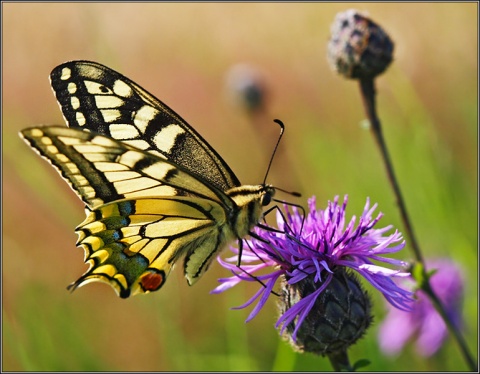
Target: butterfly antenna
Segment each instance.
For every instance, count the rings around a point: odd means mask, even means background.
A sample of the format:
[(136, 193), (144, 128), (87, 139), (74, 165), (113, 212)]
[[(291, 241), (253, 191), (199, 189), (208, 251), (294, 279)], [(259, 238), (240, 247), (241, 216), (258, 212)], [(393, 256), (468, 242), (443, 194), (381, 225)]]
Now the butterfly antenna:
[(274, 119), (274, 122), (278, 124), (280, 127), (281, 128), (280, 133), (269, 163), (265, 176), (263, 184), (265, 184), (270, 169), (276, 152), (285, 129), (283, 122), (278, 119)]
[[(279, 136), (276, 144), (271, 157), (265, 176), (263, 183), (264, 186), (266, 184), (266, 180), (270, 170), (275, 155), (279, 145), (281, 139), (284, 133), (285, 127), (282, 121), (278, 119), (274, 119), (274, 122), (278, 124), (281, 128)], [(302, 195), (298, 192), (292, 191), (287, 191), (283, 189), (276, 187), (274, 187), (278, 190), (286, 193), (296, 197), (300, 197)]]

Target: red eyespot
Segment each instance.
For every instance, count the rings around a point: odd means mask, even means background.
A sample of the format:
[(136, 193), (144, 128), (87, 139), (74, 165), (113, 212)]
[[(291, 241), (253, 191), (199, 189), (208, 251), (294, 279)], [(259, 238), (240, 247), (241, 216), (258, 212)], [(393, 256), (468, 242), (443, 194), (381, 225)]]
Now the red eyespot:
[(164, 284), (165, 280), (165, 276), (164, 272), (160, 272), (156, 270), (151, 269), (142, 275), (139, 283), (144, 292), (151, 292), (156, 291)]

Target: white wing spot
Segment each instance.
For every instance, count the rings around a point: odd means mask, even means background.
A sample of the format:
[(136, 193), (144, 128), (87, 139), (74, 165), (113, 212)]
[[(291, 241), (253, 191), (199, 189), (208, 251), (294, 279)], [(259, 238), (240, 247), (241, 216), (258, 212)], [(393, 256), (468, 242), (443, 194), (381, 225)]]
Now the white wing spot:
[(123, 181), (124, 180), (134, 179), (139, 177), (139, 173), (132, 171), (112, 171), (110, 172), (105, 172), (104, 174), (107, 179), (111, 182)]
[(50, 154), (59, 153), (59, 151), (57, 147), (53, 145), (48, 145), (46, 148), (47, 152), (52, 153)]
[(88, 80), (84, 81), (85, 86), (90, 94), (105, 95), (110, 95), (113, 93), (112, 92), (109, 88), (102, 84), (92, 81), (86, 81)]
[(125, 165), (117, 164), (119, 163), (107, 162), (97, 162), (95, 165), (96, 169), (102, 172), (124, 171), (130, 170)]
[(35, 128), (33, 129), (31, 129), (31, 136), (34, 137), (40, 137), (44, 135), (43, 131), (41, 129)]
[(64, 164), (64, 168), (69, 170), (68, 171), (72, 174), (80, 174), (80, 172), (76, 164), (72, 162), (68, 162)]
[(136, 192), (129, 194), (129, 198), (140, 197), (162, 196), (174, 196), (177, 194), (177, 190), (173, 187), (164, 185), (161, 185), (156, 187), (150, 188), (146, 190)]
[(134, 123), (141, 132), (144, 133), (150, 121), (152, 121), (159, 112), (154, 108), (151, 106), (145, 105), (138, 110), (134, 118)]
[(115, 109), (102, 109), (101, 112), (105, 122), (108, 123), (110, 123), (120, 118), (121, 117), (121, 113), (119, 110)]
[[(86, 186), (79, 188), (79, 192), (80, 191), (83, 193), (81, 194), (87, 195), (91, 200), (91, 198), (96, 196), (95, 190), (90, 186)], [(99, 202), (97, 203), (93, 201), (93, 205), (96, 206), (98, 203), (98, 205), (103, 204), (103, 200), (99, 199), (98, 200)], [(95, 201), (97, 200), (96, 198)]]
[(63, 136), (59, 136), (58, 139), (64, 143), (66, 145), (75, 145), (79, 143), (79, 139), (75, 138), (67, 137)]
[(47, 137), (41, 137), (40, 141), (42, 144), (49, 145), (53, 144), (51, 138)]
[(136, 191), (143, 190), (159, 185), (159, 182), (149, 178), (141, 177), (137, 178), (119, 181), (114, 183), (115, 188), (118, 194), (128, 194), (132, 193)]
[(154, 139), (155, 145), (156, 143), (157, 148), (167, 153), (169, 153), (176, 143), (176, 139), (178, 135), (182, 134), (186, 131), (178, 125), (172, 124), (162, 129), (155, 135)]
[[(150, 148), (150, 147), (149, 143), (144, 140), (140, 139), (136, 140), (122, 140), (122, 142), (127, 144), (131, 146), (142, 150), (146, 150)], [(162, 158), (164, 158), (163, 155)]]
[(133, 125), (127, 124), (113, 124), (109, 126), (109, 129), (112, 137), (119, 140), (122, 140), (138, 138), (140, 135), (138, 131)]
[(75, 96), (72, 96), (71, 99), (71, 105), (74, 110), (78, 109), (80, 107), (80, 103), (79, 99)]
[(57, 157), (58, 161), (62, 162), (63, 163), (69, 162), (71, 160), (68, 157), (63, 154), (58, 154)]
[(82, 112), (76, 112), (76, 119), (78, 126), (84, 126), (86, 124), (86, 120)]
[(161, 153), (157, 151), (152, 149), (153, 150), (149, 150), (149, 153), (156, 155), (156, 156), (161, 158), (164, 159), (169, 159), (166, 156)]
[(124, 82), (120, 80), (116, 80), (113, 87), (113, 90), (116, 95), (127, 98), (131, 96), (132, 96), (132, 89), (129, 85)]
[(107, 153), (108, 151), (108, 147), (107, 150), (104, 146), (98, 145), (96, 145), (92, 143), (81, 143), (74, 145), (75, 150), (81, 154), (83, 155), (83, 157), (90, 161), (92, 160), (90, 158), (91, 154), (96, 154)]
[(109, 147), (115, 147), (116, 145), (116, 144), (112, 139), (102, 136), (95, 136), (91, 141), (91, 143), (102, 146)]
[(97, 108), (102, 109), (116, 108), (120, 107), (124, 105), (124, 101), (122, 99), (115, 96), (109, 95), (96, 95), (95, 97), (95, 101)]
[(124, 165), (131, 167), (129, 168), (134, 168), (135, 164), (146, 156), (138, 152), (134, 151), (127, 151), (117, 159), (117, 162)]
[(151, 165), (143, 169), (142, 172), (154, 178), (161, 180), (163, 180), (168, 173), (170, 171), (175, 169), (175, 167), (174, 166), (167, 163), (162, 162), (158, 162), (156, 163)]
[(71, 69), (66, 67), (65, 66), (62, 70), (60, 79), (62, 80), (66, 80), (70, 78), (71, 76)]
[[(104, 204), (105, 202), (100, 198), (95, 198), (96, 194), (94, 189), (90, 187), (88, 187), (88, 188), (92, 190), (92, 191), (88, 196), (88, 197), (91, 202), (92, 207), (94, 207), (94, 208)], [(84, 189), (83, 187), (83, 191), (88, 192), (90, 192), (90, 190), (86, 191), (87, 187), (85, 187)]]
[[(90, 154), (88, 160), (89, 158), (89, 161), (94, 163), (101, 162), (107, 162), (107, 160), (105, 154)], [(105, 152), (105, 149), (104, 150)]]
[(70, 94), (74, 94), (77, 90), (77, 86), (74, 82), (70, 82), (67, 87), (67, 89)]

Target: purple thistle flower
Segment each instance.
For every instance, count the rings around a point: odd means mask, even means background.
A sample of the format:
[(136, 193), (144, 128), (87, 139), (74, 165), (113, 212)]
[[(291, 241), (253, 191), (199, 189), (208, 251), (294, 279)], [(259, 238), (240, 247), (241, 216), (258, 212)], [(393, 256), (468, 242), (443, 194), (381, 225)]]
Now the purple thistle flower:
[[(416, 294), (417, 298), (410, 313), (405, 312), (389, 307), (388, 314), (380, 326), (378, 338), (381, 350), (388, 355), (397, 355), (409, 340), (416, 338), (416, 351), (424, 357), (428, 357), (436, 353), (442, 345), (448, 334), (447, 328), (444, 321), (437, 312), (429, 299), (421, 289)], [(431, 287), (445, 306), (451, 320), (459, 329), (461, 324), (461, 306), (463, 295), (463, 284), (461, 271), (452, 261), (445, 259), (427, 260), (428, 269), (437, 269), (430, 279)]]
[[(408, 277), (409, 273), (384, 267), (373, 262), (381, 262), (398, 267), (406, 266), (405, 262), (381, 256), (400, 251), (405, 244), (400, 233), (396, 231), (389, 235), (385, 235), (393, 226), (377, 229), (373, 229), (383, 214), (371, 217), (377, 205), (371, 207), (368, 198), (363, 212), (355, 228), (355, 216), (346, 224), (345, 210), (347, 203), (346, 195), (343, 204), (339, 205), (337, 196), (325, 210), (317, 210), (314, 196), (309, 201), (309, 212), (304, 218), (295, 207), (290, 211), (286, 206), (284, 214), (277, 212), (277, 223), (279, 230), (267, 230), (257, 227), (254, 232), (261, 240), (254, 238), (244, 242), (241, 269), (237, 268), (238, 248), (230, 248), (235, 255), (225, 260), (217, 258), (221, 265), (233, 273), (234, 277), (219, 279), (220, 285), (211, 292), (220, 293), (243, 281), (256, 282), (260, 281), (264, 284), (250, 300), (235, 309), (245, 308), (258, 299), (258, 303), (247, 318), (247, 322), (254, 318), (265, 304), (279, 278), (294, 290), (287, 292), (289, 297), (294, 294), (295, 304), (282, 309), (283, 313), (275, 324), (277, 328), (281, 326), (281, 333), (295, 325), (292, 337), (294, 341), (304, 321), (317, 306), (316, 302), (321, 294), (327, 289), (337, 274), (353, 270), (366, 279), (385, 296), (389, 303), (402, 310), (408, 310), (412, 299), (412, 293), (397, 286), (391, 278)], [(364, 301), (365, 312), (369, 311), (369, 301)], [(312, 292), (304, 292), (312, 286), (316, 286)], [(262, 270), (268, 272), (258, 275)]]

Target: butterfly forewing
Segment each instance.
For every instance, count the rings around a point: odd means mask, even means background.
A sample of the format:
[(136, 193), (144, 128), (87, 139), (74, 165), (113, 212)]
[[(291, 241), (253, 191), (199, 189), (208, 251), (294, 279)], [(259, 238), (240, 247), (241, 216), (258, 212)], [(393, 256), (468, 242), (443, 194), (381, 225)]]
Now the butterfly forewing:
[(140, 149), (162, 155), (223, 190), (240, 185), (239, 181), (229, 167), (211, 146), (190, 126), (170, 108), (132, 81), (114, 70), (97, 63), (86, 61), (74, 61), (60, 65), (53, 70), (50, 76), (52, 87), (68, 124), (71, 128), (81, 128), (117, 139)]
[(136, 149), (114, 139), (80, 130), (63, 127), (50, 126), (48, 127), (25, 129), (22, 134), (32, 147), (52, 163), (82, 199), (89, 207), (94, 208), (102, 204), (125, 198), (134, 198), (148, 196), (175, 196), (182, 195), (204, 197), (219, 201), (227, 207), (233, 204), (225, 195), (211, 186), (207, 186), (186, 171), (169, 161), (156, 156), (150, 153)]

